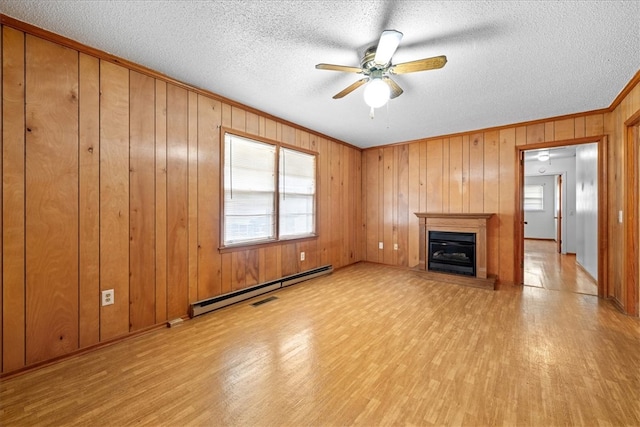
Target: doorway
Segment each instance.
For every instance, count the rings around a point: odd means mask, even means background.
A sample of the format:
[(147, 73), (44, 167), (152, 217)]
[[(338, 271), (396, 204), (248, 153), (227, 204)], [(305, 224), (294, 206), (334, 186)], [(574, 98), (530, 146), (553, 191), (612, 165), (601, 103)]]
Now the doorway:
[[(517, 249), (520, 261), (519, 274), (520, 284), (583, 294), (605, 296), (606, 284), (606, 256), (607, 248), (606, 233), (601, 232), (606, 228), (606, 137), (589, 140), (585, 139), (560, 142), (535, 144), (518, 148), (520, 168), (518, 188), (517, 225)], [(546, 202), (541, 201), (542, 206), (546, 206), (546, 230), (531, 233), (530, 214), (535, 213), (540, 214), (542, 209), (538, 204), (539, 212), (530, 212), (532, 200), (528, 197), (526, 185), (529, 177), (533, 182), (535, 177), (539, 182), (544, 181), (542, 193), (547, 193)], [(574, 170), (568, 167), (573, 163)]]

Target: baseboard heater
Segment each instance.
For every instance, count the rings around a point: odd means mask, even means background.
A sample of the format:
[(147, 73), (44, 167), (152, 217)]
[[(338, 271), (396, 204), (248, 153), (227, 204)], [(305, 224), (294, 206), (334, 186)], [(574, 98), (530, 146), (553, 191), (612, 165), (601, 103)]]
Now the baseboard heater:
[(192, 303), (190, 307), (190, 317), (194, 317), (238, 302), (249, 299), (262, 294), (323, 275), (331, 273), (333, 269), (332, 265), (326, 265), (324, 266), (287, 276), (271, 281), (263, 283), (219, 296), (206, 299)]

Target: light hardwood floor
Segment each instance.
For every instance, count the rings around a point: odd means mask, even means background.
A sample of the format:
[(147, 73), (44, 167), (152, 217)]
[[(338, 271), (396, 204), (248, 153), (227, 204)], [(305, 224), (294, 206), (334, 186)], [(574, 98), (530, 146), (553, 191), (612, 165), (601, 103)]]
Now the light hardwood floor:
[(624, 316), (608, 302), (591, 296), (524, 286), (491, 291), (429, 281), (411, 271), (362, 262), (257, 299), (275, 295), (278, 299), (256, 307), (244, 302), (199, 317), (175, 328), (159, 330), (4, 381), (0, 385), (0, 424), (8, 426), (35, 425), (145, 425), (164, 426), (210, 425), (453, 425), (640, 425), (640, 320)]
[(576, 262), (576, 256), (567, 254), (563, 255), (557, 252), (557, 245), (555, 241), (525, 239), (524, 284), (528, 286), (542, 287), (547, 289), (593, 295), (597, 295), (597, 282), (582, 268)]

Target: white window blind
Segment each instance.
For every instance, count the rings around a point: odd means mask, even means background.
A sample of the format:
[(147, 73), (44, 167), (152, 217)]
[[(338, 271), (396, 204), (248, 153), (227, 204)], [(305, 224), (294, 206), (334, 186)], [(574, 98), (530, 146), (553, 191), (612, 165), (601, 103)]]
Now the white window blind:
[(225, 137), (224, 168), (224, 219), (223, 224), (224, 244), (228, 245), (242, 242), (275, 239), (275, 164), (276, 146), (251, 140), (227, 133)]
[(286, 148), (281, 148), (279, 162), (279, 225), (280, 237), (287, 238), (308, 236), (315, 234), (315, 182), (316, 172), (314, 155), (309, 154)]
[(544, 205), (543, 201), (544, 195), (544, 185), (524, 185), (524, 210), (529, 211), (539, 211), (544, 210)]
[(316, 156), (293, 148), (281, 147), (278, 143), (254, 139), (224, 132), (223, 177), (224, 198), (222, 209), (222, 246), (235, 246), (287, 239), (303, 238), (315, 235), (316, 219)]

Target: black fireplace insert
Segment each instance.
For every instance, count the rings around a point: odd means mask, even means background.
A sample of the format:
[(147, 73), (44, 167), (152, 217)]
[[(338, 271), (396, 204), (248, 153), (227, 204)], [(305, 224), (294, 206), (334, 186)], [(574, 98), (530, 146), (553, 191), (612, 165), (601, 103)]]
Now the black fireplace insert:
[(476, 252), (475, 248), (476, 242), (476, 233), (466, 233), (435, 231), (429, 231), (428, 264), (428, 270), (472, 276), (476, 276)]

